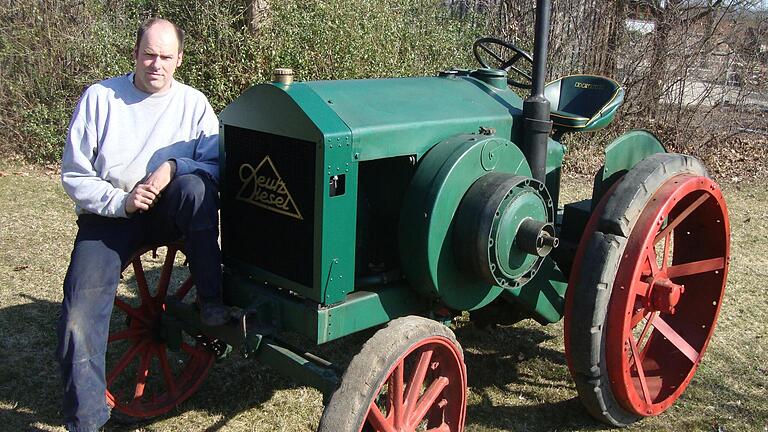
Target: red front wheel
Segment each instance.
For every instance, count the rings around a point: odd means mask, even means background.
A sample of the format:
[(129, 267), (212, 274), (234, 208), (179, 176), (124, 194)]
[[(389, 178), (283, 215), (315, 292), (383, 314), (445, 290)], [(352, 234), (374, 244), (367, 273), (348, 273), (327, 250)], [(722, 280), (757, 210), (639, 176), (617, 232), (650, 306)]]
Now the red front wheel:
[(458, 432), (463, 430), (466, 407), (466, 372), (461, 349), (452, 332), (441, 324), (421, 317), (407, 317), (391, 321), (386, 328), (376, 333), (363, 347), (360, 353), (353, 359), (344, 375), (340, 388), (333, 394), (320, 422), (319, 431), (326, 432), (402, 432), (419, 431), (442, 432)]
[(183, 333), (179, 351), (169, 350), (163, 334), (162, 321), (166, 298), (171, 297), (181, 301), (194, 299), (193, 283), (191, 278), (174, 278), (175, 259), (180, 247), (176, 245), (169, 245), (159, 274), (154, 284), (145, 272), (141, 259), (150, 260), (148, 250), (140, 251), (132, 261), (137, 291), (134, 298), (116, 296), (107, 353), (107, 402), (115, 410), (130, 417), (145, 418), (164, 414), (191, 396), (203, 383), (215, 359), (214, 352), (204, 347), (205, 341)]

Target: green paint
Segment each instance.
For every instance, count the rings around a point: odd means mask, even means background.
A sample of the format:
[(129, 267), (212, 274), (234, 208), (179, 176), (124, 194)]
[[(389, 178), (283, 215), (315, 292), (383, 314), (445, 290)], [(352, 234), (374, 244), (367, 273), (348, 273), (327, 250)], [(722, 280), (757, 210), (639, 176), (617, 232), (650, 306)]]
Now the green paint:
[(618, 109), (624, 101), (624, 91), (617, 82), (609, 78), (591, 75), (571, 75), (556, 80), (546, 85), (544, 93), (546, 98), (550, 101), (551, 117), (555, 128), (563, 132), (574, 132), (593, 131), (604, 127), (611, 123)]
[(225, 299), (227, 303), (247, 310), (258, 304), (260, 310), (270, 311), (263, 318), (272, 324), (279, 331), (288, 331), (301, 334), (317, 344), (328, 342), (364, 329), (385, 323), (394, 318), (414, 314), (421, 314), (428, 311), (429, 304), (414, 295), (409, 286), (402, 284), (393, 284), (367, 287), (349, 294), (344, 301), (327, 307), (306, 301), (300, 297), (239, 275), (225, 273)]
[(498, 138), (479, 135), (461, 135), (450, 138), (434, 147), (424, 158), (418, 168), (405, 199), (401, 215), (401, 222), (400, 248), (404, 272), (415, 289), (426, 297), (438, 297), (449, 307), (459, 310), (472, 310), (486, 305), (501, 293), (502, 288), (482, 281), (461, 271), (454, 257), (453, 244), (454, 216), (463, 197), (471, 185), (482, 176), (491, 171), (483, 163), (489, 156), (484, 154), (488, 147), (493, 148), (494, 159), (493, 172), (513, 174), (530, 177), (530, 170), (521, 151), (511, 142)]
[[(299, 271), (308, 272), (306, 283), (293, 272), (258, 265), (253, 257), (274, 252), (277, 239), (264, 236), (272, 228), (257, 217), (246, 217), (232, 211), (229, 204), (222, 204), (222, 233), (226, 274), (225, 289), (228, 302), (245, 308), (266, 302), (274, 312), (270, 318), (279, 330), (295, 331), (320, 344), (410, 313), (427, 313), (437, 300), (459, 311), (480, 308), (498, 296), (504, 289), (466, 276), (459, 269), (452, 252), (453, 216), (465, 192), (478, 178), (492, 171), (530, 177), (530, 171), (518, 146), (522, 100), (498, 80), (494, 73), (458, 76), (265, 84), (251, 87), (221, 113), (223, 140), (221, 155), (223, 169), (233, 165), (223, 180), (222, 197), (232, 197), (242, 185), (236, 175), (238, 166), (248, 163), (252, 168), (263, 162), (261, 155), (250, 160), (241, 155), (260, 147), (260, 141), (231, 138), (224, 130), (234, 127), (287, 140), (306, 144), (301, 151), (314, 151), (313, 172), (305, 172), (305, 187), (310, 188), (313, 217), (301, 220), (312, 228), (310, 259)], [(400, 250), (384, 251), (400, 257), (406, 278), (395, 284), (370, 287), (355, 286), (361, 276), (356, 261), (360, 198), (364, 196), (378, 200), (376, 216), (391, 222), (392, 247)], [(514, 251), (514, 232), (525, 215), (540, 218), (546, 211), (524, 195), (499, 222), (497, 236), (506, 272), (519, 273), (534, 259)], [(556, 206), (564, 147), (550, 139), (547, 163), (547, 186)], [(275, 175), (292, 170), (289, 156), (273, 157)], [(283, 244), (286, 258), (301, 245)], [(289, 191), (303, 185), (285, 184)], [(243, 152), (227, 151), (227, 144)], [(341, 181), (344, 193), (336, 192)]]
[(520, 287), (508, 289), (503, 293), (502, 298), (520, 307), (541, 324), (545, 324), (558, 322), (562, 318), (564, 311), (565, 294), (567, 287), (567, 279), (551, 258), (546, 258), (536, 274), (530, 282)]
[(666, 152), (663, 146), (655, 135), (645, 130), (633, 130), (622, 135), (606, 147), (605, 152), (604, 165), (595, 181), (592, 200), (594, 206), (608, 189), (629, 170), (640, 161), (653, 154)]

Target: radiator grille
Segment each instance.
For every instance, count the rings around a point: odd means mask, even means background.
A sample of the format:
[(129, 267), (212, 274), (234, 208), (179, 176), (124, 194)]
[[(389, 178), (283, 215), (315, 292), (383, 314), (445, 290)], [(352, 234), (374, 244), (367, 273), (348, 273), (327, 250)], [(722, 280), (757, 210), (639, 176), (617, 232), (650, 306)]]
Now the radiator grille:
[(222, 247), (225, 258), (235, 258), (311, 288), (313, 270), (315, 145), (311, 142), (225, 125), (225, 141), (224, 145), (226, 157), (221, 215), (222, 221)]

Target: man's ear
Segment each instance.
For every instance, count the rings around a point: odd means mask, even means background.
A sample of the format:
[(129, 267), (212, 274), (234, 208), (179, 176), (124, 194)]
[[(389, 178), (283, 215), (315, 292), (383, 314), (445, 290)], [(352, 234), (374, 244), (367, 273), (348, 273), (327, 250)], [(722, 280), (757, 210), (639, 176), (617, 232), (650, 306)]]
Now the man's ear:
[(181, 65), (183, 56), (183, 52), (179, 52), (178, 56), (177, 63), (176, 67), (179, 67)]
[(138, 46), (135, 46), (132, 52), (133, 59), (136, 61), (138, 61)]

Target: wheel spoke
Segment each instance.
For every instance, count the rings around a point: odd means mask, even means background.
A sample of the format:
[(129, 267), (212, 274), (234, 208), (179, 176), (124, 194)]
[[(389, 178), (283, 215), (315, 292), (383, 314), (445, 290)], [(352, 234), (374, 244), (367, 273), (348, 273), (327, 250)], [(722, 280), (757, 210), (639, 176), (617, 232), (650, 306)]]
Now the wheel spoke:
[(147, 378), (149, 374), (149, 367), (152, 355), (153, 349), (150, 347), (142, 353), (141, 358), (140, 365), (137, 371), (137, 377), (133, 400), (138, 400), (143, 397), (146, 385)]
[(649, 392), (644, 370), (642, 366), (642, 362), (639, 356), (637, 346), (633, 337), (630, 334), (629, 339), (629, 344), (631, 348), (634, 361), (635, 368), (638, 374), (645, 402), (650, 405), (652, 403)]
[(647, 317), (648, 313), (645, 308), (642, 308), (635, 312), (635, 313), (632, 318), (630, 326), (630, 328), (634, 328), (642, 319)]
[[(652, 328), (652, 324), (656, 317), (658, 317), (658, 312), (655, 312), (649, 315), (646, 323), (638, 339), (638, 342), (641, 343), (645, 340), (646, 335), (647, 335), (649, 330)], [(641, 362), (645, 357), (646, 349), (648, 346), (647, 342), (642, 349), (638, 358)]]
[(663, 238), (664, 238), (681, 223), (695, 210), (702, 204), (710, 198), (710, 195), (708, 193), (704, 193), (695, 201), (683, 211), (676, 216), (674, 220), (668, 222), (668, 225), (660, 232), (656, 236), (654, 240), (654, 244), (656, 244)]
[(130, 363), (137, 354), (141, 351), (143, 351), (144, 347), (148, 342), (148, 340), (144, 339), (133, 345), (128, 351), (126, 351), (123, 355), (113, 369), (112, 369), (107, 377), (107, 386), (111, 385), (114, 380)]
[(671, 233), (668, 233), (665, 237), (664, 243), (661, 269), (666, 270), (670, 261), (669, 257), (671, 242)]
[(149, 326), (146, 318), (139, 310), (134, 308), (121, 299), (116, 297), (114, 300), (115, 307), (116, 306), (122, 310), (133, 319), (135, 319), (142, 323), (146, 326)]
[(175, 298), (178, 300), (183, 300), (189, 292), (194, 285), (194, 283), (191, 277), (188, 277), (182, 284), (179, 288), (177, 292), (175, 294)]
[(160, 366), (163, 376), (165, 382), (169, 393), (172, 395), (176, 394), (177, 390), (176, 384), (173, 378), (173, 375), (171, 370), (169, 364), (167, 353), (164, 349), (160, 349), (158, 353), (158, 357)]
[(115, 332), (109, 335), (108, 342), (109, 343), (121, 340), (137, 337), (146, 333), (148, 331), (144, 328), (128, 328), (123, 330)]
[(667, 270), (669, 278), (672, 278), (697, 274), (723, 269), (725, 266), (725, 258), (723, 257), (697, 261), (689, 263), (679, 264), (670, 266)]
[(506, 70), (511, 66), (517, 62), (521, 56), (521, 54), (517, 53), (512, 57), (512, 58), (507, 61), (502, 63), (499, 68), (499, 69)]
[(425, 417), (427, 412), (433, 405), (435, 401), (449, 383), (448, 378), (441, 376), (434, 380), (419, 401), (410, 416), (409, 424), (413, 426), (417, 424)]
[(407, 393), (405, 401), (405, 405), (407, 409), (412, 410), (421, 392), (428, 368), (434, 351), (430, 349), (422, 352), (418, 363), (412, 374), (407, 387)]
[(394, 426), (397, 428), (401, 428), (404, 422), (404, 408), (403, 404), (404, 382), (404, 363), (400, 362), (396, 367), (389, 379), (388, 393), (390, 393), (392, 402), (391, 409), (394, 415)]
[(375, 401), (370, 404), (367, 420), (374, 429), (378, 432), (397, 432), (397, 429), (391, 425), (381, 412)]
[(510, 69), (527, 79), (532, 80), (532, 78), (530, 74), (514, 66), (510, 67)]
[(651, 275), (656, 275), (660, 270), (659, 266), (658, 265), (658, 259), (655, 250), (651, 249), (648, 253), (647, 258), (647, 263), (650, 269)]
[(696, 362), (699, 357), (699, 352), (695, 349), (680, 335), (667, 323), (659, 316), (654, 322), (654, 327), (663, 335), (679, 350), (692, 362)]
[(142, 305), (146, 305), (150, 311), (154, 312), (154, 306), (148, 287), (145, 274), (141, 263), (140, 258), (136, 258), (133, 263), (134, 272), (141, 300)]
[(157, 305), (160, 306), (164, 301), (167, 294), (167, 291), (170, 281), (176, 254), (176, 249), (169, 246), (167, 248), (166, 255), (161, 274), (158, 281), (157, 289), (157, 293), (155, 297)]

